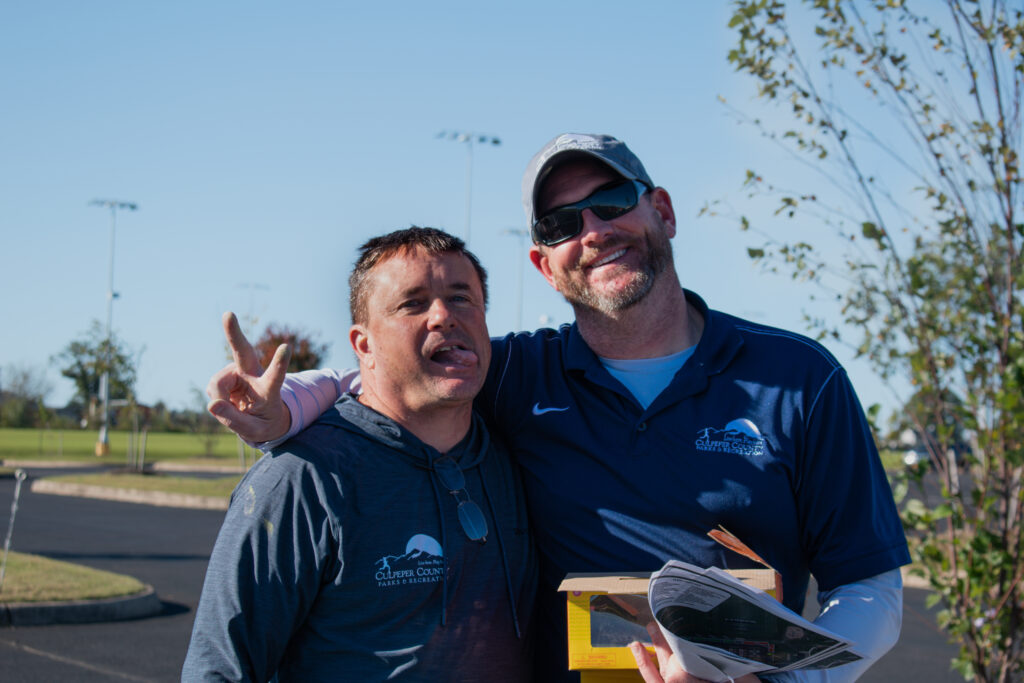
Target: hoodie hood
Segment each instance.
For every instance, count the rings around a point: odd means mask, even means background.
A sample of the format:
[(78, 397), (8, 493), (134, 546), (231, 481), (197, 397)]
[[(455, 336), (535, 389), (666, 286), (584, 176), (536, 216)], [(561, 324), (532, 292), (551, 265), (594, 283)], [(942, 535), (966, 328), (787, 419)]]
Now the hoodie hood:
[[(390, 418), (358, 402), (357, 397), (351, 394), (345, 394), (334, 405), (322, 414), (315, 424), (328, 425), (381, 442), (416, 466), (425, 469), (431, 469), (431, 463), (441, 454), (438, 450), (422, 441), (411, 432)], [(468, 433), (447, 454), (457, 461), (464, 471), (479, 466), (485, 457), (490, 445), (490, 436), (480, 417), (474, 411)]]

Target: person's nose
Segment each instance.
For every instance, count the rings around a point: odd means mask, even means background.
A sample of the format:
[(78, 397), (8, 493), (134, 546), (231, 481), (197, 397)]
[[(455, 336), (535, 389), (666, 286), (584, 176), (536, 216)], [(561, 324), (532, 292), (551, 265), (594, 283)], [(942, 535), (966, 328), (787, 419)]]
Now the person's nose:
[(592, 246), (601, 244), (609, 238), (615, 229), (611, 222), (604, 220), (599, 217), (589, 208), (582, 210), (581, 219), (583, 223), (580, 238), (580, 243), (584, 246)]
[(451, 309), (443, 299), (438, 298), (433, 301), (428, 312), (428, 325), (430, 329), (443, 329), (450, 328), (455, 326), (455, 318)]

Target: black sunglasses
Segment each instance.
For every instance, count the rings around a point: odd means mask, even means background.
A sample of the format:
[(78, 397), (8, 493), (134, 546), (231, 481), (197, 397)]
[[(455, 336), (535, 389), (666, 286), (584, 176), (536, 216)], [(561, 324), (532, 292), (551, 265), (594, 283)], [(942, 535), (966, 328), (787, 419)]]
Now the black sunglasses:
[(433, 461), (433, 468), (442, 483), (458, 502), (458, 514), (460, 523), (464, 532), (469, 539), (482, 543), (486, 542), (486, 537), (488, 530), (486, 520), (480, 508), (470, 497), (465, 488), (466, 484), (464, 474), (455, 460), (447, 454)]
[(641, 196), (651, 188), (637, 180), (619, 180), (601, 187), (587, 197), (577, 202), (553, 209), (536, 221), (532, 227), (532, 237), (534, 242), (549, 246), (553, 246), (577, 236), (583, 229), (582, 211), (587, 208), (591, 209), (597, 217), (603, 220), (610, 220), (621, 216), (635, 208)]

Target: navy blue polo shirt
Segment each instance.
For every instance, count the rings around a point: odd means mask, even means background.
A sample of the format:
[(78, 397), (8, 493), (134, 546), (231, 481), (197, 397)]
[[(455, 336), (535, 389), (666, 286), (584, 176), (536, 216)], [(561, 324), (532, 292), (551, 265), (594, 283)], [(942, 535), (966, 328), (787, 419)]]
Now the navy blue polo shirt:
[(783, 575), (785, 605), (800, 612), (811, 572), (823, 591), (890, 570), (910, 562), (905, 538), (888, 483), (862, 409), (842, 367), (823, 346), (805, 337), (710, 310), (696, 294), (685, 292), (706, 323), (693, 355), (646, 410), (601, 364), (574, 324), (496, 339), (487, 382), (476, 404), (496, 432), (507, 440), (523, 473), (528, 505), (541, 562), (540, 645), (555, 645), (553, 652), (542, 652), (539, 669), (548, 675), (566, 667), (564, 597), (555, 591), (566, 572), (654, 571), (670, 559), (723, 568), (750, 567), (752, 563), (720, 546), (705, 534), (721, 525), (740, 538)]

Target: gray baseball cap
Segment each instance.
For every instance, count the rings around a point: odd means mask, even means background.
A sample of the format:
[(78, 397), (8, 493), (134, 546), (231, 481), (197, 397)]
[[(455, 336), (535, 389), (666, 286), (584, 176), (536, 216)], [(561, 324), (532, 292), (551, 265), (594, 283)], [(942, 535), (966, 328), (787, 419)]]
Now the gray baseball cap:
[(653, 189), (654, 184), (640, 161), (624, 143), (611, 136), (598, 134), (564, 133), (551, 140), (530, 160), (522, 179), (522, 203), (531, 227), (536, 221), (534, 204), (538, 188), (557, 164), (565, 161), (574, 156), (587, 156), (597, 159), (610, 167), (626, 179), (640, 181)]

